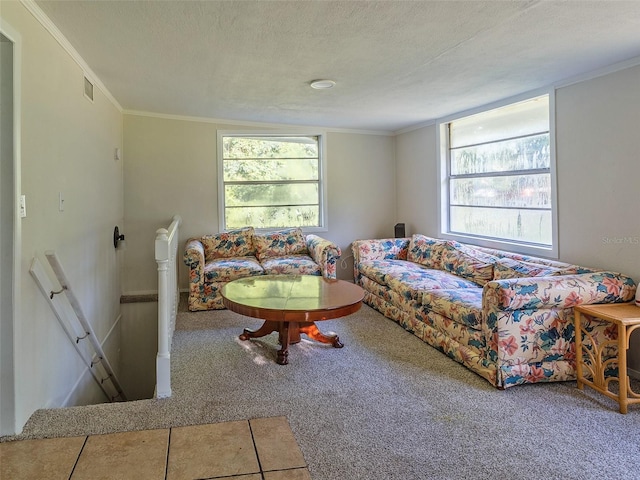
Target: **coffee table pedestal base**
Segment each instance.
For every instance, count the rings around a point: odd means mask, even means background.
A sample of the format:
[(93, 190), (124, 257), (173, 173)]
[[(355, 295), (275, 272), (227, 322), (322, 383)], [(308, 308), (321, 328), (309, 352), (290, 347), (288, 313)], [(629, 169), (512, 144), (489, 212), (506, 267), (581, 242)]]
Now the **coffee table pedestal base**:
[(288, 349), (290, 344), (295, 344), (301, 341), (300, 334), (305, 334), (310, 338), (321, 343), (332, 344), (334, 348), (341, 348), (344, 346), (340, 341), (338, 335), (334, 334), (323, 334), (317, 327), (314, 322), (280, 321), (274, 321), (266, 320), (260, 328), (256, 330), (252, 330), (245, 328), (239, 339), (244, 341), (253, 338), (259, 338), (267, 335), (273, 332), (278, 332), (281, 348), (277, 353), (277, 363), (281, 365), (288, 365)]

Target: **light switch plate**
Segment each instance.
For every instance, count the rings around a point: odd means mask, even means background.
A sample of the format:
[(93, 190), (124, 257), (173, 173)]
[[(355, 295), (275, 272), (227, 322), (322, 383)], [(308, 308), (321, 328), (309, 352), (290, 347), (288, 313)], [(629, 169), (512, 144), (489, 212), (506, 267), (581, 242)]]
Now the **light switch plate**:
[(19, 214), (20, 218), (24, 218), (27, 216), (26, 205), (26, 195), (20, 195), (19, 206)]

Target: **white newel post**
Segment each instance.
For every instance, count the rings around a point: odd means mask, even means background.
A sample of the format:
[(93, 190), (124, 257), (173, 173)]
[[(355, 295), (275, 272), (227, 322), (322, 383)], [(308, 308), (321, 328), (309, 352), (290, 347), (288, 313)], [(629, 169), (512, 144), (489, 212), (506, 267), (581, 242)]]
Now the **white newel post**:
[(157, 398), (171, 397), (170, 364), (169, 333), (170, 320), (169, 317), (169, 257), (170, 259), (169, 250), (168, 231), (162, 228), (157, 230), (156, 234), (155, 249), (156, 259), (158, 266), (158, 350), (156, 362), (157, 383), (156, 388), (156, 394)]
[(173, 332), (174, 332), (179, 300), (177, 260), (178, 240), (179, 240), (178, 229), (182, 219), (175, 214), (168, 229), (161, 228), (157, 230), (155, 244), (155, 255), (158, 266), (158, 351), (156, 361), (156, 398), (171, 397), (170, 356)]

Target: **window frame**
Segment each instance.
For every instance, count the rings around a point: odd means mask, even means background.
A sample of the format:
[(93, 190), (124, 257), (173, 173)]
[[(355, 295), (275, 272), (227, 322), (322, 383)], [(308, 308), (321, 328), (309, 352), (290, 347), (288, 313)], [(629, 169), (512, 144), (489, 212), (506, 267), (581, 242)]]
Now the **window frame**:
[[(218, 218), (219, 232), (230, 230), (226, 225), (225, 216), (226, 203), (225, 194), (225, 185), (223, 167), (223, 137), (318, 137), (318, 163), (319, 220), (320, 226), (302, 226), (302, 232), (307, 233), (326, 232), (328, 229), (326, 183), (326, 133), (322, 131), (286, 129), (286, 130), (217, 130), (217, 174), (218, 196)], [(267, 232), (297, 227), (296, 224), (289, 227), (256, 228), (256, 231)]]
[[(438, 215), (439, 237), (479, 246), (504, 250), (526, 255), (530, 255), (554, 259), (558, 259), (558, 234), (556, 158), (555, 89), (544, 89), (512, 97), (496, 102), (439, 119), (436, 123), (436, 133), (438, 180)], [(517, 103), (533, 99), (544, 95), (548, 95), (549, 105), (549, 132), (551, 200), (551, 216), (552, 242), (551, 246), (539, 245), (494, 237), (490, 238), (451, 232), (449, 226), (450, 193), (449, 188), (450, 173), (449, 124), (460, 119)]]

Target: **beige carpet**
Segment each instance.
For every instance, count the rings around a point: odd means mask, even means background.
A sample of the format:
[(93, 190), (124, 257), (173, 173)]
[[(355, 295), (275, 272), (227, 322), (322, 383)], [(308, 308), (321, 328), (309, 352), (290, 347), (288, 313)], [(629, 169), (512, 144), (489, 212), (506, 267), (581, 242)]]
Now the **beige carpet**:
[(261, 322), (226, 311), (191, 313), (182, 310), (179, 315), (172, 354), (173, 397), (165, 399), (37, 411), (28, 422), (21, 438), (80, 435), (149, 429), (286, 415), (314, 480), (373, 479), (601, 479), (640, 478), (640, 408), (631, 405), (629, 415), (618, 414), (616, 403), (590, 390), (578, 391), (574, 382), (521, 386), (501, 391), (366, 306), (357, 313), (345, 318), (321, 323), (321, 329), (336, 331), (346, 346), (341, 349), (305, 341), (291, 347), (288, 366), (275, 364), (277, 334), (243, 343), (236, 338), (244, 326), (256, 328)]

